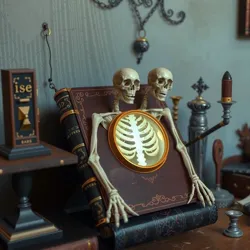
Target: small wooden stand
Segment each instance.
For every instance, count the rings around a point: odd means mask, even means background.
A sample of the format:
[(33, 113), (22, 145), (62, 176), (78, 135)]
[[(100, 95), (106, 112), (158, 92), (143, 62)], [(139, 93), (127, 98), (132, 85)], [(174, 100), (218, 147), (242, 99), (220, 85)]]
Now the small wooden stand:
[(12, 186), (19, 198), (19, 202), (16, 214), (4, 218), (0, 220), (0, 237), (8, 249), (27, 246), (31, 244), (61, 238), (63, 233), (61, 229), (57, 228), (53, 223), (44, 218), (39, 214), (33, 211), (31, 207), (31, 203), (29, 201), (29, 195), (32, 188), (32, 171), (41, 169), (64, 166), (65, 165), (77, 164), (77, 156), (42, 142), (43, 146), (51, 150), (51, 155), (47, 156), (42, 156), (20, 160), (14, 160), (10, 161), (3, 157), (0, 157), (0, 174), (12, 174)]

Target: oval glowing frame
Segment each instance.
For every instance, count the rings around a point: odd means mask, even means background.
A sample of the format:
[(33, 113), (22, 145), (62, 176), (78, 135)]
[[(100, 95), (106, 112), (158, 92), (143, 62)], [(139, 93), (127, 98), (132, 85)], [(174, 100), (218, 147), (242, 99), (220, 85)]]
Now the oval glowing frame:
[[(151, 173), (161, 168), (164, 164), (166, 162), (169, 150), (169, 139), (164, 127), (159, 120), (158, 120), (147, 112), (140, 110), (132, 110), (124, 112), (123, 112), (115, 117), (115, 118), (111, 123), (108, 130), (108, 141), (111, 149), (113, 153), (120, 162), (127, 168), (136, 172), (143, 173)], [(116, 133), (116, 128), (121, 119), (131, 114), (144, 116), (146, 118), (151, 120), (159, 129), (162, 134), (163, 138), (164, 150), (162, 157), (154, 164), (149, 166), (141, 166), (134, 163), (126, 159), (120, 151), (116, 142), (115, 131)]]

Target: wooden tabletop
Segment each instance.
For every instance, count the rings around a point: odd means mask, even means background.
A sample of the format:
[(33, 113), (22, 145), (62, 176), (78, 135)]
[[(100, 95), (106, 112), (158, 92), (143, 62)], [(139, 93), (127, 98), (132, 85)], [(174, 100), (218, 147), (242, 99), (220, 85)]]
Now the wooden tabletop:
[(128, 250), (250, 250), (250, 217), (243, 215), (239, 220), (239, 226), (243, 232), (244, 235), (240, 238), (231, 238), (227, 237), (222, 234), (223, 230), (228, 227), (229, 220), (225, 213), (226, 209), (220, 209), (219, 214), (218, 221), (213, 225), (194, 230), (171, 237), (161, 240), (131, 248)]
[(73, 164), (77, 164), (78, 160), (77, 156), (71, 153), (58, 148), (49, 144), (42, 142), (42, 144), (50, 149), (51, 149), (51, 155), (46, 156), (42, 156), (29, 158), (17, 160), (9, 160), (1, 156), (0, 157), (0, 174), (11, 174), (15, 173), (31, 171), (36, 170), (50, 168), (59, 167)]

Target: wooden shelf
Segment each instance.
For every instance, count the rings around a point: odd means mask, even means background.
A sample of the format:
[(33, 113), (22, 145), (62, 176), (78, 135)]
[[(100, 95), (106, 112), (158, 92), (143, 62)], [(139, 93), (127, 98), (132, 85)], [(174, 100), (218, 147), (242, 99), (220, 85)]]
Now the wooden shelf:
[(9, 160), (1, 156), (0, 157), (0, 173), (1, 175), (6, 174), (11, 174), (24, 172), (37, 170), (51, 168), (59, 167), (68, 165), (77, 164), (78, 160), (77, 156), (71, 153), (58, 148), (54, 146), (48, 144), (44, 142), (40, 143), (51, 150), (51, 155), (46, 156), (42, 156), (29, 158), (17, 160)]

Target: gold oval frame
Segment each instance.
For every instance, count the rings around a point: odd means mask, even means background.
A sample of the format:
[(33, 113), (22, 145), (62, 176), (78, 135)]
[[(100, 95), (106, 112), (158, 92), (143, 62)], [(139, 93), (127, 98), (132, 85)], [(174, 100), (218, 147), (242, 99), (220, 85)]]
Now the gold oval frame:
[[(151, 173), (161, 168), (164, 164), (166, 162), (169, 150), (169, 139), (164, 127), (159, 120), (158, 120), (147, 112), (140, 110), (132, 110), (124, 112), (123, 112), (115, 117), (111, 123), (108, 130), (108, 140), (111, 150), (118, 160), (127, 168), (136, 172), (143, 173)], [(164, 145), (164, 151), (162, 156), (158, 162), (154, 164), (146, 167), (135, 164), (132, 162), (126, 159), (120, 151), (117, 145), (115, 138), (115, 133), (117, 125), (122, 118), (131, 114), (139, 114), (146, 117), (155, 123), (161, 132), (163, 137)]]

